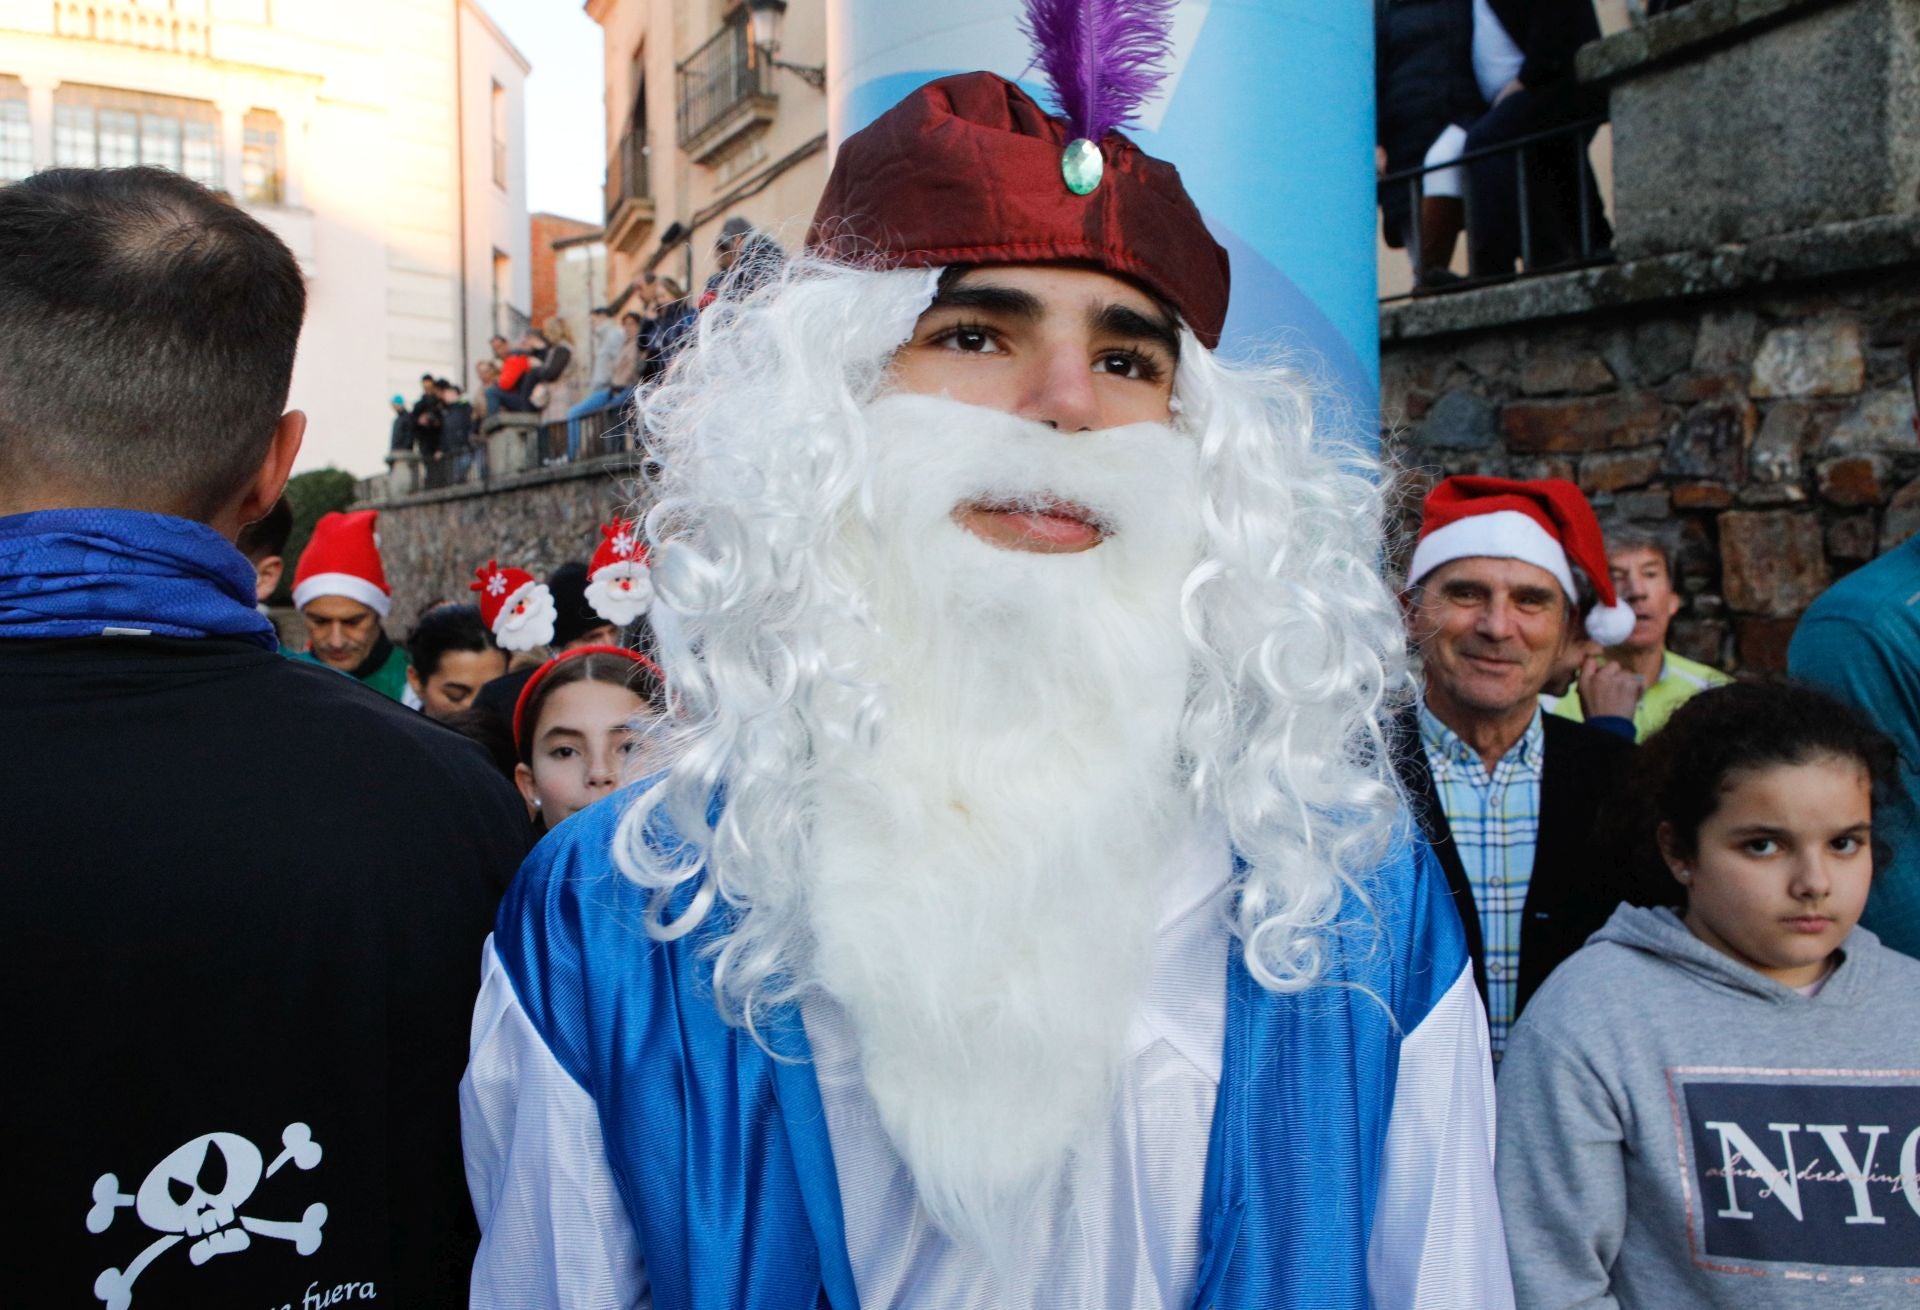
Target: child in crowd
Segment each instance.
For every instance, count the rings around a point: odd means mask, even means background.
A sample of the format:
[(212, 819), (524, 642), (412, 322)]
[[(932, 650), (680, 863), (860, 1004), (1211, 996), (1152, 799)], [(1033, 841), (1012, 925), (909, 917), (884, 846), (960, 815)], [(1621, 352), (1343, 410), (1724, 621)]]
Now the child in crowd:
[(1810, 1283), (1832, 1287), (1850, 1307), (1913, 1306), (1920, 1269), (1920, 963), (1886, 949), (1857, 923), (1873, 876), (1872, 815), (1896, 775), (1892, 746), (1845, 707), (1808, 687), (1740, 685), (1707, 691), (1680, 707), (1640, 753), (1638, 830), (1688, 893), (1686, 912), (1625, 906), (1546, 982), (1514, 1030), (1500, 1074), (1497, 1173), (1519, 1310), (1610, 1306), (1628, 1310), (1809, 1305)]
[(643, 655), (614, 646), (592, 646), (575, 649), (540, 666), (521, 692), (512, 723), (519, 762), (514, 776), (536, 825), (547, 830), (604, 797), (637, 774), (644, 724), (657, 716), (663, 698), (658, 668)]
[(482, 621), (479, 609), (473, 605), (443, 603), (424, 611), (408, 640), (408, 683), (426, 715), (440, 721), (470, 707), (481, 686), (507, 673), (508, 655), (495, 644)]

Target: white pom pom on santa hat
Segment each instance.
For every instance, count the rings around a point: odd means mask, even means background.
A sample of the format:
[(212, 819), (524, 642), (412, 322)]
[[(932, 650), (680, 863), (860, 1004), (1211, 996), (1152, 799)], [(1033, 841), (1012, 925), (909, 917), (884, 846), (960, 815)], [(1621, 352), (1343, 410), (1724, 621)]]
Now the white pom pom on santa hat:
[(476, 580), (469, 589), (478, 593), (482, 620), (502, 649), (517, 652), (551, 645), (554, 637), (555, 604), (548, 588), (523, 569), (499, 566), (495, 560), (476, 570)]
[(1636, 619), (1631, 607), (1620, 601), (1612, 584), (1602, 531), (1588, 501), (1575, 484), (1562, 479), (1520, 480), (1461, 474), (1442, 480), (1425, 499), (1420, 536), (1408, 570), (1409, 583), (1418, 583), (1437, 568), (1454, 560), (1472, 557), (1514, 558), (1552, 573), (1570, 600), (1579, 598), (1571, 570), (1577, 566), (1591, 582), (1597, 600), (1584, 617), (1587, 635), (1603, 646), (1617, 646), (1630, 636)]

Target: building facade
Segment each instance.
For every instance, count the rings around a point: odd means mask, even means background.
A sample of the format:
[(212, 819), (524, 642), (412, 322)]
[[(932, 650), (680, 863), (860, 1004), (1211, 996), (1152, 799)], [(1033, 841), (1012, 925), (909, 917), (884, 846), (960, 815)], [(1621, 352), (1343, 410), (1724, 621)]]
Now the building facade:
[(793, 0), (768, 45), (754, 36), (747, 6), (740, 0), (587, 0), (586, 11), (603, 29), (608, 143), (605, 238), (611, 285), (616, 295), (643, 271), (665, 275), (695, 292), (716, 269), (714, 239), (727, 217), (740, 215), (791, 249), (799, 243), (826, 180), (825, 14), (823, 0)]
[(310, 417), (299, 469), (334, 465), (362, 475), (379, 468), (387, 447), (391, 395), (413, 396), (422, 373), (468, 378), (496, 325), (523, 323), (531, 297), (524, 148), (524, 82), (530, 67), (473, 0), (0, 0), (0, 184), (48, 167), (150, 164), (170, 168), (228, 193), (286, 240), (308, 278), (309, 305), (289, 402)]

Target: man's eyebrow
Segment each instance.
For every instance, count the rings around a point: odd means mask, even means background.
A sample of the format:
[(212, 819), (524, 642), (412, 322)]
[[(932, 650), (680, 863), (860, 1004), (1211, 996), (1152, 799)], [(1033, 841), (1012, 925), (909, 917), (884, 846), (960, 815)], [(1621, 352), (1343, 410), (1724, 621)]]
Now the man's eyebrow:
[(1108, 304), (1089, 311), (1089, 326), (1096, 334), (1144, 338), (1159, 345), (1177, 360), (1179, 355), (1179, 340), (1174, 323), (1162, 315), (1150, 315), (1121, 304)]
[(1044, 308), (1039, 298), (1029, 292), (1015, 288), (988, 284), (967, 284), (941, 288), (934, 297), (929, 309), (970, 309), (1037, 322), (1043, 315)]

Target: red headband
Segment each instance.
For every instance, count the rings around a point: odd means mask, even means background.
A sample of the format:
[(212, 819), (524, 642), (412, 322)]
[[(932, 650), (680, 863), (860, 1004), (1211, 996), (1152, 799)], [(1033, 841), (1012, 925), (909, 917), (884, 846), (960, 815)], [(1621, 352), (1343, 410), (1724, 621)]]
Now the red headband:
[(1062, 155), (1071, 133), (1013, 83), (991, 73), (977, 72), (938, 79), (921, 87), (841, 145), (806, 241), (809, 248), (852, 263), (870, 259), (892, 268), (1063, 262), (1086, 263), (1134, 282), (1173, 307), (1209, 350), (1219, 343), (1228, 305), (1230, 273), (1227, 252), (1214, 240), (1172, 165), (1149, 157), (1118, 131), (1108, 131), (1100, 144), (1104, 175), (1090, 194), (1076, 195), (1062, 179)]
[(592, 645), (574, 649), (547, 661), (536, 670), (523, 687), (516, 701), (512, 719), (513, 738), (516, 751), (523, 749), (524, 714), (535, 690), (553, 669), (565, 662), (597, 653), (613, 654), (626, 657), (648, 670), (656, 680), (664, 684), (664, 677), (657, 665), (647, 656), (623, 647), (607, 645)]

